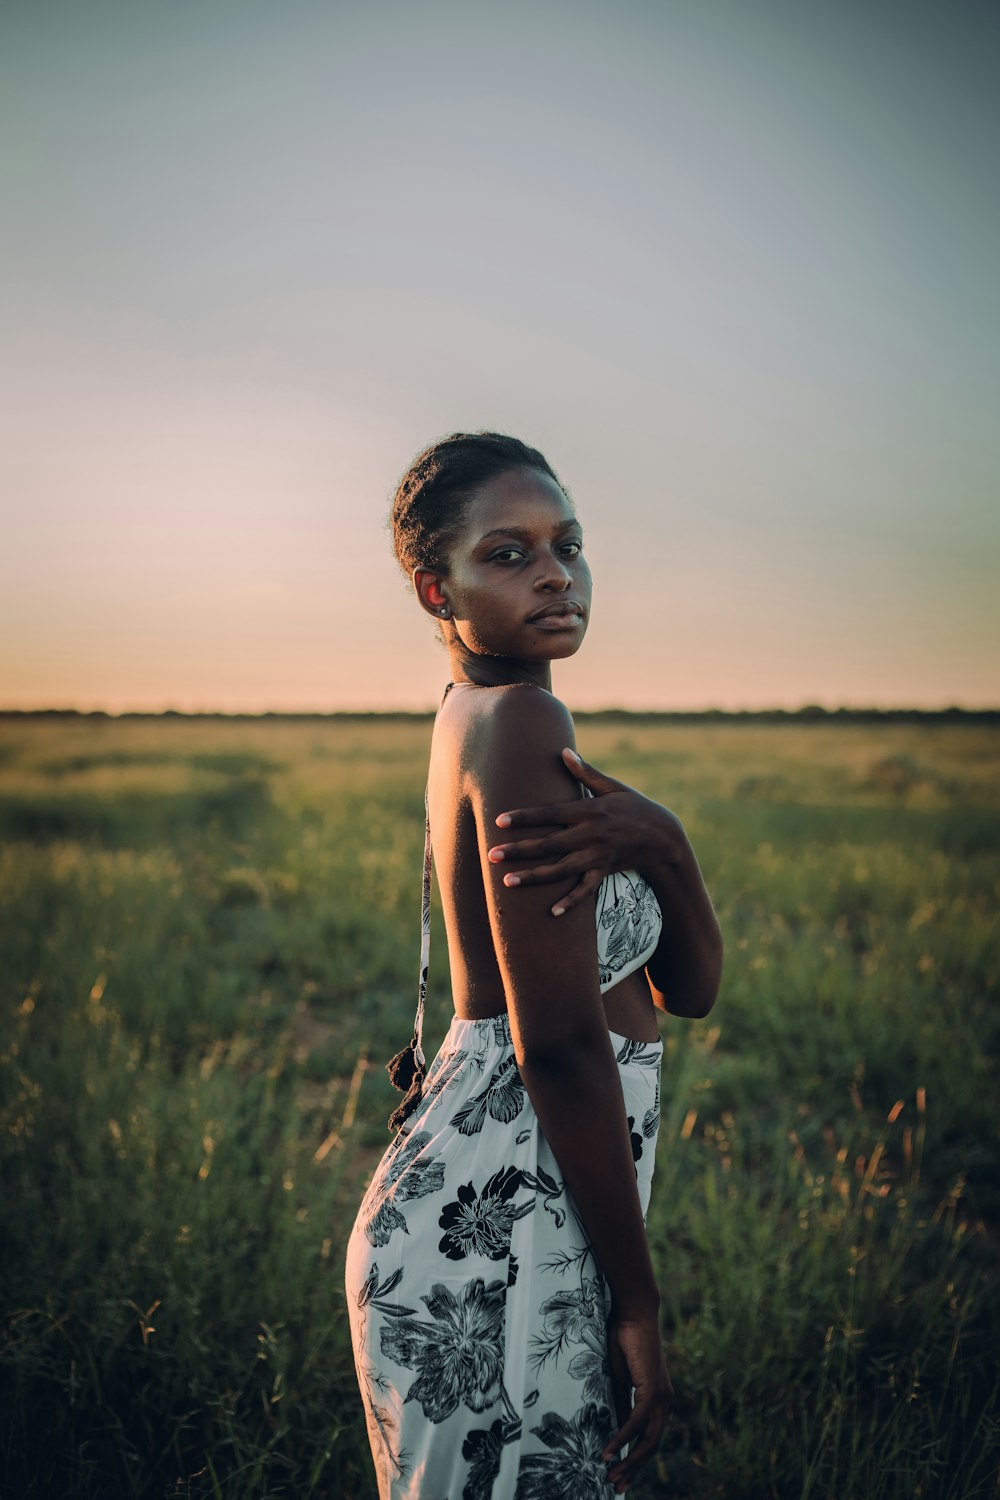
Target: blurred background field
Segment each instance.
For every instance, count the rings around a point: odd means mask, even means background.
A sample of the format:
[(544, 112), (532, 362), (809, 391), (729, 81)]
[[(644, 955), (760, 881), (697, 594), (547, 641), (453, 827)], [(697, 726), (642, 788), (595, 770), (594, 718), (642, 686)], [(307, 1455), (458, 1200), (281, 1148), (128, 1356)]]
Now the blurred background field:
[[(394, 1095), (381, 1065), (410, 1035), (416, 980), (423, 792), (429, 719), (0, 719), (0, 1187), (0, 1493), (6, 1496), (372, 1497), (374, 1493), (347, 1332), (341, 1261), (358, 1199), (385, 1144)], [(582, 754), (677, 810), (689, 830), (727, 936), (726, 974), (717, 1007), (704, 1022), (664, 1021), (664, 1112), (650, 1222), (664, 1297), (664, 1327), (678, 1402), (660, 1457), (631, 1492), (639, 1497), (946, 1497), (957, 1500), (996, 1494), (1000, 1414), (997, 1387), (1000, 1154), (997, 1114), (1000, 840), (1000, 730), (977, 723), (577, 721)], [(449, 1016), (446, 950), (439, 916), (432, 948), (429, 1041), (436, 1047)]]

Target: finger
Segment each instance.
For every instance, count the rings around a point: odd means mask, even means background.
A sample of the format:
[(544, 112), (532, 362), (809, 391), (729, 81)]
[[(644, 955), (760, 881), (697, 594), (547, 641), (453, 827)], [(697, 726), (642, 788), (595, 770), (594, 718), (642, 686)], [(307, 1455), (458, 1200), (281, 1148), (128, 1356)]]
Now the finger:
[(655, 1455), (660, 1445), (660, 1433), (658, 1429), (654, 1436), (643, 1437), (641, 1441), (633, 1442), (631, 1450), (625, 1458), (608, 1463), (607, 1474), (608, 1481), (616, 1488), (618, 1493), (623, 1493), (627, 1487), (635, 1478), (639, 1470)]
[(612, 1389), (615, 1408), (616, 1420), (620, 1427), (627, 1421), (631, 1408), (631, 1395), (632, 1387), (628, 1380), (618, 1380), (612, 1379)]
[[(614, 1458), (621, 1449), (634, 1440), (643, 1432), (656, 1414), (658, 1407), (657, 1402), (648, 1400), (634, 1404), (629, 1416), (605, 1446), (603, 1453), (604, 1458)], [(652, 1433), (657, 1434), (662, 1427), (663, 1417), (658, 1424), (652, 1423)]]
[[(505, 811), (498, 815), (495, 820), (497, 827), (519, 827), (552, 824), (569, 826), (582, 819), (580, 810), (587, 807), (587, 798), (570, 798), (559, 803)], [(586, 818), (587, 814), (585, 811), (582, 816)]]
[(586, 867), (580, 856), (568, 855), (557, 864), (545, 865), (526, 870), (508, 871), (503, 877), (503, 884), (509, 887), (548, 883), (565, 878), (570, 875), (579, 873)]
[(583, 760), (575, 750), (567, 747), (561, 752), (564, 763), (574, 776), (598, 795), (612, 791), (625, 789), (625, 784), (601, 772), (597, 768)]
[[(616, 1417), (619, 1427), (625, 1423), (631, 1411), (632, 1403), (632, 1385), (627, 1363), (616, 1340), (611, 1339), (608, 1344), (608, 1358)], [(616, 1448), (614, 1456), (618, 1457)]]
[(582, 902), (592, 897), (599, 887), (602, 879), (600, 871), (588, 870), (575, 887), (552, 908), (552, 913), (555, 917), (564, 915)]
[(519, 840), (515, 843), (498, 844), (490, 847), (487, 852), (488, 859), (494, 863), (509, 862), (525, 859), (557, 859), (572, 851), (572, 845), (567, 845), (568, 840), (586, 838), (586, 832), (565, 829), (558, 834), (540, 838)]
[(634, 1445), (626, 1458), (611, 1466), (608, 1471), (608, 1481), (617, 1487), (631, 1482), (637, 1472), (653, 1455), (659, 1449), (660, 1439), (660, 1429), (656, 1429), (653, 1433), (647, 1435)]

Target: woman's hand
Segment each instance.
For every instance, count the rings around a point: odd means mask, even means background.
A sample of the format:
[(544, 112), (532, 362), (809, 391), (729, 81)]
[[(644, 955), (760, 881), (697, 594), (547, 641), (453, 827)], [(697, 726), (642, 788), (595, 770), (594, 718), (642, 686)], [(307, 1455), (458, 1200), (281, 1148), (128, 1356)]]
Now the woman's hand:
[(562, 750), (565, 767), (594, 793), (594, 797), (505, 812), (495, 819), (498, 826), (508, 828), (555, 824), (563, 825), (557, 831), (538, 838), (518, 838), (516, 842), (494, 845), (487, 854), (493, 863), (538, 862), (504, 875), (505, 886), (549, 883), (579, 872), (581, 879), (551, 912), (558, 917), (595, 892), (604, 878), (613, 872), (636, 868), (641, 874), (654, 867), (678, 864), (687, 841), (683, 826), (674, 814), (632, 788), (587, 764), (571, 749)]
[[(602, 1457), (611, 1462), (608, 1477), (618, 1493), (623, 1493), (639, 1468), (655, 1453), (659, 1445), (673, 1391), (665, 1360), (656, 1313), (641, 1319), (628, 1320), (611, 1314), (607, 1328), (608, 1349), (619, 1429), (606, 1445)], [(631, 1442), (632, 1447), (626, 1458), (618, 1461), (617, 1454)]]

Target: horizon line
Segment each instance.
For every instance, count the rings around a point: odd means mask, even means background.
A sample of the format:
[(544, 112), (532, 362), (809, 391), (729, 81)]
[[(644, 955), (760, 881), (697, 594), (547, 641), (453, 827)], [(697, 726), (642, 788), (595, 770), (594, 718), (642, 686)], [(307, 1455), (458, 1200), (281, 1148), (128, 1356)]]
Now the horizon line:
[[(714, 706), (700, 708), (627, 708), (615, 705), (573, 710), (574, 718), (751, 718), (755, 717), (812, 719), (860, 717), (960, 718), (1000, 719), (1000, 706), (985, 705), (975, 706), (953, 703), (934, 707), (906, 705), (839, 705), (832, 708), (816, 703), (806, 703), (794, 708), (779, 706), (725, 708)], [(436, 707), (420, 708), (258, 709), (252, 710), (199, 708), (128, 709), (116, 710), (59, 706), (24, 708), (0, 705), (0, 718), (61, 717), (116, 719), (154, 718), (271, 719), (406, 718), (423, 719), (433, 717), (437, 711)]]

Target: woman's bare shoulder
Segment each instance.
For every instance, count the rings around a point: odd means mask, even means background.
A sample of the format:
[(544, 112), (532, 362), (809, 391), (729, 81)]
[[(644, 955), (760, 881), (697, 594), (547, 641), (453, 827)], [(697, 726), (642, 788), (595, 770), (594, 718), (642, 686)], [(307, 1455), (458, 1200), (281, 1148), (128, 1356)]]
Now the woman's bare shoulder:
[(475, 758), (487, 757), (499, 750), (509, 749), (513, 745), (529, 751), (536, 745), (545, 749), (557, 741), (559, 750), (566, 745), (575, 746), (575, 730), (571, 714), (565, 704), (549, 691), (527, 684), (512, 684), (493, 687), (467, 687), (458, 702), (457, 727)]
[(463, 764), (467, 792), (477, 798), (485, 795), (492, 801), (495, 796), (505, 799), (516, 793), (519, 805), (578, 797), (579, 787), (562, 762), (561, 751), (566, 745), (575, 749), (575, 733), (571, 713), (559, 699), (544, 689), (520, 685), (506, 687), (469, 690), (468, 697), (476, 699), (465, 706), (469, 717), (465, 725)]

